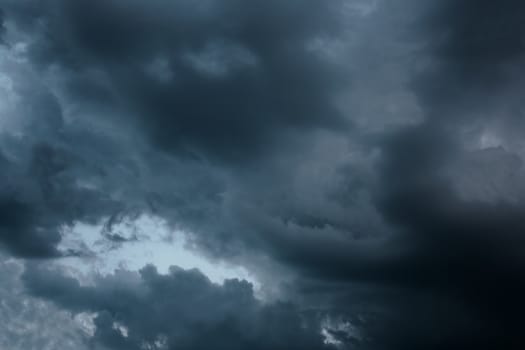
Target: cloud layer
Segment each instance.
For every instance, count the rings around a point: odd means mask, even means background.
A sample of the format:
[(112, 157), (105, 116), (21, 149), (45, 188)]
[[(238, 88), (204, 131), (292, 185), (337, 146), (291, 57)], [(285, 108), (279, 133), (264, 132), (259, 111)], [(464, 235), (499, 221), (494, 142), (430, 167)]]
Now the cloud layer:
[[(0, 53), (0, 242), (5, 254), (26, 262), (22, 280), (28, 297), (74, 315), (95, 314), (90, 345), (109, 349), (292, 348), (432, 349), (511, 348), (523, 343), (519, 319), (525, 308), (524, 260), (523, 107), (525, 7), (517, 0), (414, 1), (309, 0), (305, 1), (174, 1), (0, 0), (2, 47)], [(274, 290), (271, 300), (258, 300), (248, 282), (230, 280), (221, 285), (211, 283), (201, 272), (174, 268), (165, 276), (150, 265), (139, 272), (122, 269), (104, 277), (95, 273), (88, 284), (65, 268), (48, 267), (63, 259), (88, 258), (96, 254), (80, 238), (76, 247), (63, 246), (76, 224), (103, 225), (100, 240), (110, 244), (139, 244), (147, 235), (122, 234), (113, 229), (121, 222), (143, 215), (162, 218), (173, 232), (183, 232), (191, 249), (207, 259), (238, 265), (252, 272), (265, 290)]]

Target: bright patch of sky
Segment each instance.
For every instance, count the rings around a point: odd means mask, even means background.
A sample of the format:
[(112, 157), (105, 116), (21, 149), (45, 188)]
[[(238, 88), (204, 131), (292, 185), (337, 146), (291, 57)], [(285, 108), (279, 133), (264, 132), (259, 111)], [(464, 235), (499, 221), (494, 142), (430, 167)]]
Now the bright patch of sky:
[(221, 283), (226, 279), (236, 278), (246, 280), (252, 283), (255, 290), (260, 287), (254, 276), (242, 266), (235, 266), (222, 262), (211, 261), (188, 247), (184, 232), (180, 231), (173, 232), (161, 218), (146, 215), (142, 215), (137, 218), (124, 220), (112, 226), (111, 233), (125, 242), (115, 242), (104, 237), (105, 224), (92, 225), (77, 223), (73, 227), (64, 229), (63, 234), (63, 241), (60, 248), (64, 250), (86, 248), (91, 252), (93, 256), (83, 257), (69, 257), (60, 260), (59, 264), (86, 274), (94, 272), (102, 274), (109, 274), (120, 268), (136, 271), (148, 264), (155, 265), (160, 273), (167, 273), (170, 266), (174, 265), (186, 269), (198, 269), (208, 277), (212, 282)]

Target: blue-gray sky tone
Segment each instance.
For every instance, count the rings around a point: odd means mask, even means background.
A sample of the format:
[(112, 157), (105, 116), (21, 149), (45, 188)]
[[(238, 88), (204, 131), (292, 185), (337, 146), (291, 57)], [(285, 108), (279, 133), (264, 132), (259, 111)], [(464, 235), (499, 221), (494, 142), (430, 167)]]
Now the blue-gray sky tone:
[(516, 0), (61, 0), (0, 0), (0, 348), (8, 350), (188, 350), (211, 349), (300, 350), (524, 349), (523, 323), (525, 286), (525, 2)]

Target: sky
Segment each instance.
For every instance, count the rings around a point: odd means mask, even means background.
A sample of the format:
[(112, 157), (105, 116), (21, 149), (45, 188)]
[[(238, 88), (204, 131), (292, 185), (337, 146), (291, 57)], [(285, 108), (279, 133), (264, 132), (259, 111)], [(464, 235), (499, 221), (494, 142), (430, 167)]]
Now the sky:
[(65, 0), (0, 0), (0, 350), (201, 350), (385, 350), (524, 349), (525, 279), (525, 2), (518, 0)]

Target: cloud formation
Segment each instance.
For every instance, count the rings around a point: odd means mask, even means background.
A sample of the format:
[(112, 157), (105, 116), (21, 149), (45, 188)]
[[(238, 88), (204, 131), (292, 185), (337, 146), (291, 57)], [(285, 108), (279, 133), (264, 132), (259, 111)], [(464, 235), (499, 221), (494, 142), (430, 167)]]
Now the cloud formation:
[[(516, 0), (414, 1), (311, 0), (303, 1), (174, 1), (0, 0), (2, 47), (0, 53), (0, 244), (6, 253), (27, 260), (23, 281), (29, 294), (73, 314), (97, 313), (92, 343), (112, 349), (169, 348), (298, 348), (427, 349), (510, 348), (523, 343), (519, 319), (524, 310), (523, 213), (524, 208), (523, 72), (525, 21), (522, 3)], [(258, 300), (248, 282), (230, 281), (215, 286), (199, 272), (175, 269), (163, 276), (152, 265), (138, 272), (121, 270), (83, 286), (81, 277), (45, 267), (49, 262), (93, 254), (85, 245), (64, 249), (64, 235), (78, 223), (104, 225), (99, 239), (125, 245), (145, 238), (111, 231), (120, 220), (151, 214), (164, 219), (171, 230), (185, 233), (190, 248), (209, 259), (244, 266), (286, 303)]]
[(324, 347), (323, 340), (314, 318), (303, 315), (292, 305), (283, 303), (264, 305), (254, 298), (252, 287), (248, 282), (236, 280), (226, 280), (223, 285), (215, 285), (198, 270), (184, 270), (172, 266), (168, 275), (160, 275), (153, 266), (147, 266), (138, 273), (118, 271), (113, 275), (97, 278), (93, 286), (81, 286), (77, 280), (54, 272), (32, 267), (25, 271), (23, 278), (31, 294), (53, 301), (58, 305), (70, 311), (96, 313), (94, 340), (113, 349), (169, 349), (173, 348), (190, 349), (206, 349), (212, 346), (218, 349), (320, 349)]

